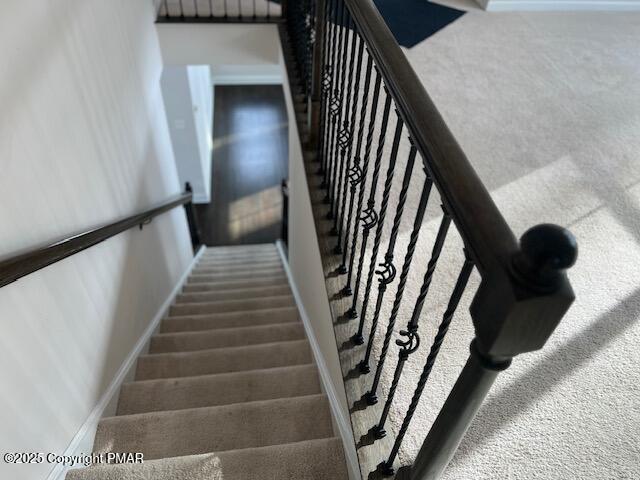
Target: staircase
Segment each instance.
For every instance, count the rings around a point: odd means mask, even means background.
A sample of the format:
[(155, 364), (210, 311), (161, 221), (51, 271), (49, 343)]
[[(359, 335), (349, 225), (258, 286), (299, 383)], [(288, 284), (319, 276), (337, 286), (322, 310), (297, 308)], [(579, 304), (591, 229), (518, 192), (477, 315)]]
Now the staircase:
[(105, 418), (99, 423), (94, 444), (94, 452), (143, 452), (144, 464), (99, 465), (70, 471), (66, 478), (70, 480), (99, 479), (214, 479), (219, 480), (298, 479), (348, 479), (341, 441), (334, 436), (328, 400), (321, 390), (318, 373), (276, 247), (270, 244), (246, 246), (207, 248), (157, 334), (152, 337), (149, 352), (138, 359), (135, 380), (122, 386), (116, 417)]

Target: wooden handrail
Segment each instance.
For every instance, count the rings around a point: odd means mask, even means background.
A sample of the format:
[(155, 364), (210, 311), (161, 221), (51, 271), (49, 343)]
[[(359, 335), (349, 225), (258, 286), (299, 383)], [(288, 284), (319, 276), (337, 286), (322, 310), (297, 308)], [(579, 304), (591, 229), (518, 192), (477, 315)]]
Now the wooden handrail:
[(176, 207), (182, 205), (190, 204), (192, 200), (192, 193), (189, 191), (175, 196), (156, 206), (136, 214), (64, 237), (10, 256), (0, 261), (0, 287), (5, 286), (25, 276), (104, 241), (135, 226), (141, 227), (155, 217)]
[(496, 267), (500, 269), (508, 268), (512, 257), (518, 250), (518, 241), (445, 122), (373, 2), (369, 0), (345, 0), (359, 32), (364, 40), (391, 95), (416, 147), (421, 154), (428, 172), (440, 192), (442, 199), (465, 242), (466, 246), (480, 271), (484, 274)]

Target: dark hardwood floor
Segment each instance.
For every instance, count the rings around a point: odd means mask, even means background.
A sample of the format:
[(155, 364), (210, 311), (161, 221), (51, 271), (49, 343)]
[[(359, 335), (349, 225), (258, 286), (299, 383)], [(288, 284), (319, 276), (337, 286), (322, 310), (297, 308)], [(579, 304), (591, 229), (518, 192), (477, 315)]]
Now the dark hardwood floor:
[(194, 205), (202, 242), (209, 246), (261, 243), (272, 242), (279, 238), (282, 224), (282, 197), (280, 186), (282, 179), (288, 177), (288, 121), (283, 91), (281, 85), (263, 85), (243, 86), (215, 86), (214, 99), (212, 187), (211, 203)]

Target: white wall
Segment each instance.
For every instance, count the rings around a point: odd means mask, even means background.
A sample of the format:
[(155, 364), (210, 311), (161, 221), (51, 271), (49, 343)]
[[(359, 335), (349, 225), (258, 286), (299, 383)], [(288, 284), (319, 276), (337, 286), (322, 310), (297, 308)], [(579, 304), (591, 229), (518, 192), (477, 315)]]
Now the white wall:
[(640, 0), (476, 0), (482, 7), (489, 11), (583, 11), (587, 10), (614, 11), (640, 11)]
[(214, 84), (282, 84), (283, 78), (279, 54), (279, 36), (277, 30), (273, 25), (261, 24), (234, 25), (212, 24), (181, 25), (177, 24), (158, 24), (157, 28), (163, 58), (165, 65), (207, 65), (211, 66), (212, 80)]
[[(179, 192), (160, 90), (161, 60), (150, 2), (123, 0), (61, 0), (54, 2), (30, 2), (10, 0), (3, 2), (0, 20), (0, 205), (0, 258), (50, 239), (135, 212)], [(0, 451), (63, 453), (191, 259), (191, 248), (183, 209), (159, 216), (142, 231), (134, 229), (0, 289), (0, 383), (2, 390), (0, 397)], [(10, 465), (0, 462), (0, 479), (43, 479), (54, 465)]]
[(188, 182), (193, 186), (194, 203), (209, 203), (211, 195), (211, 170), (213, 95), (210, 68), (207, 64), (198, 66), (165, 66), (161, 78), (162, 91), (174, 155), (181, 186)]

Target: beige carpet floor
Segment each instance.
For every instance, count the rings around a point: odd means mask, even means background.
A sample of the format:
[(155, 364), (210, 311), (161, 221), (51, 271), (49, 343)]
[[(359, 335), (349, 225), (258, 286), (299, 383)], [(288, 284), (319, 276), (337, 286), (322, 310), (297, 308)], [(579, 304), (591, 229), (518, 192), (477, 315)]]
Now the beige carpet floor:
[(135, 381), (125, 384), (121, 389), (116, 416), (102, 419), (98, 426), (94, 446), (95, 453), (122, 452), (143, 453), (145, 462), (141, 464), (97, 465), (67, 473), (68, 480), (102, 479), (195, 480), (258, 480), (292, 478), (310, 480), (347, 479), (342, 443), (334, 434), (328, 402), (321, 389), (317, 370), (285, 276), (274, 245), (210, 248), (203, 255), (161, 326), (160, 332), (151, 338), (149, 353), (138, 358)]
[[(501, 375), (446, 472), (445, 479), (640, 479), (640, 348), (640, 69), (640, 15), (631, 13), (487, 13), (475, 9), (407, 52), (408, 58), (517, 236), (536, 223), (551, 222), (570, 228), (579, 241), (579, 262), (569, 273), (578, 299), (543, 350), (516, 359), (512, 367)], [(473, 333), (468, 307), (478, 280), (474, 273), (401, 450), (397, 465), (410, 464), (465, 360)], [(422, 346), (408, 363), (388, 421), (389, 434), (395, 434), (403, 417), (462, 260), (460, 239), (451, 232), (420, 322)], [(416, 296), (439, 220), (438, 200), (434, 196), (426, 218), (395, 331), (405, 327)], [(414, 175), (396, 249), (396, 267), (401, 265), (413, 220), (418, 191), (424, 176), (420, 171)], [(377, 335), (381, 339), (396, 289), (394, 283), (386, 293)], [(341, 351), (345, 375), (362, 356), (364, 346)], [(382, 378), (384, 400), (398, 353), (394, 345)], [(407, 146), (404, 139), (391, 200), (395, 205)], [(355, 321), (336, 325), (339, 346), (354, 330)], [(378, 262), (384, 253), (392, 218), (388, 218)], [(380, 354), (381, 341), (375, 342), (374, 359)], [(376, 281), (371, 302), (375, 301)]]

